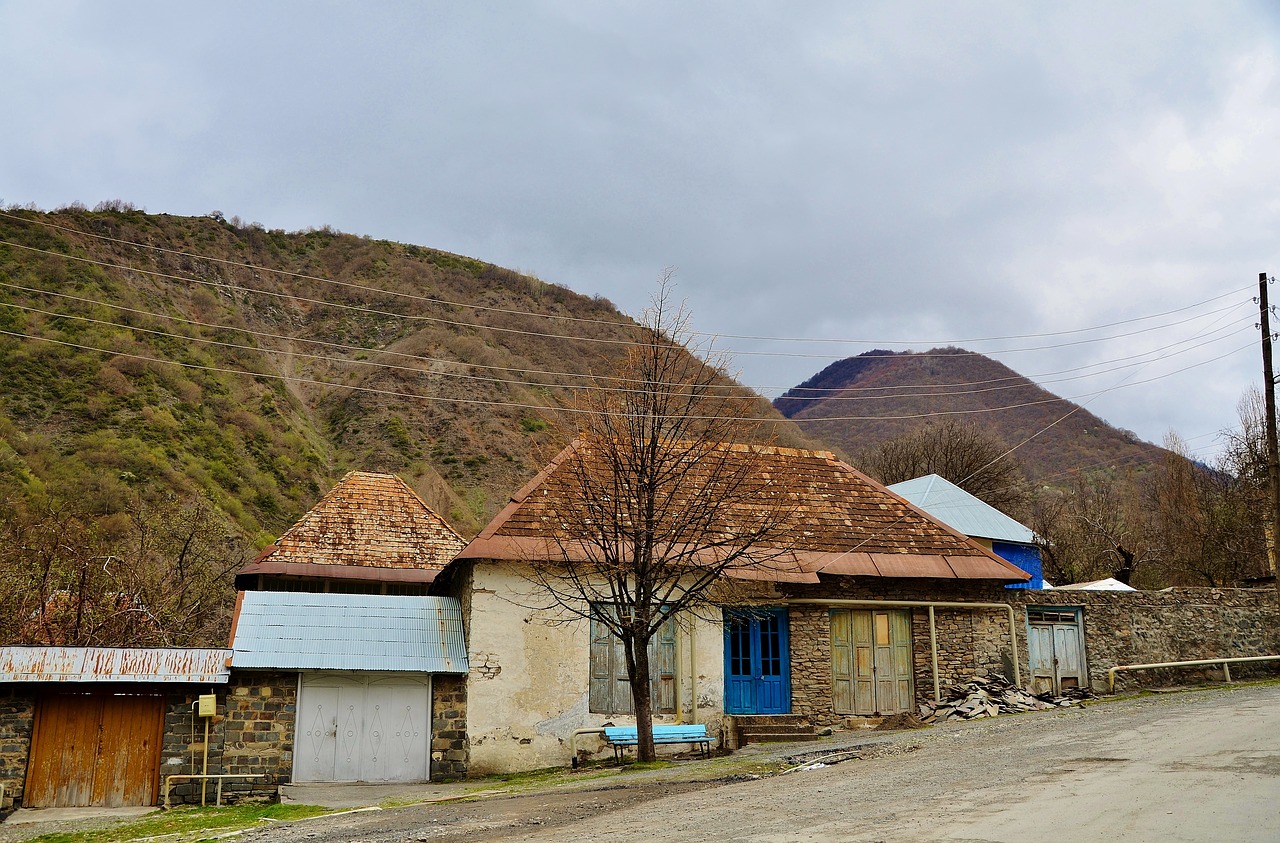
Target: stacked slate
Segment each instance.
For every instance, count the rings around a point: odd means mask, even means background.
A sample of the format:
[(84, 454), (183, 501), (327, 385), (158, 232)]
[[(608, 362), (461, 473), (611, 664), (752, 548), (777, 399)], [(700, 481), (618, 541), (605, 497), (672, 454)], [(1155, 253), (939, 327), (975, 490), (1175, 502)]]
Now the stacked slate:
[(1087, 689), (1071, 689), (1062, 696), (1056, 696), (1050, 693), (1035, 695), (1015, 686), (1003, 676), (995, 674), (951, 686), (945, 693), (940, 703), (925, 702), (919, 705), (920, 719), (926, 723), (968, 720), (1019, 712), (1044, 710), (1078, 705), (1081, 700), (1094, 697)]

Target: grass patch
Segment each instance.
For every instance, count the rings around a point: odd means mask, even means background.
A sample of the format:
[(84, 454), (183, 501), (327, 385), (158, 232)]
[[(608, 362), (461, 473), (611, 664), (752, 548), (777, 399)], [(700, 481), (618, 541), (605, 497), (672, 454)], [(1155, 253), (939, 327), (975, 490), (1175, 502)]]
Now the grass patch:
[(238, 830), (258, 825), (264, 821), (291, 821), (331, 813), (330, 809), (318, 806), (255, 803), (222, 807), (179, 807), (135, 820), (83, 831), (50, 833), (32, 839), (34, 843), (111, 843), (159, 837), (171, 837), (178, 840), (208, 840), (206, 834)]
[(634, 772), (663, 769), (673, 766), (673, 762), (664, 760), (658, 760), (650, 762), (633, 762), (625, 765), (622, 769), (628, 772)]
[(564, 775), (565, 768), (560, 767), (548, 767), (522, 772), (489, 775), (484, 777), (485, 781), (499, 782), (516, 785), (543, 783)]

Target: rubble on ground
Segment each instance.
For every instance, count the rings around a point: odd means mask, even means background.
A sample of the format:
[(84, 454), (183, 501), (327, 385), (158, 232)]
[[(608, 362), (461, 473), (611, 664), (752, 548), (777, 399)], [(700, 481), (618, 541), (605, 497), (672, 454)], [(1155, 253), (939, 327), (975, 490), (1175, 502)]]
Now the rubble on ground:
[(890, 731), (925, 728), (927, 724), (910, 711), (887, 716), (875, 727), (875, 731)]
[(1060, 696), (1049, 693), (1036, 695), (1017, 687), (1002, 675), (993, 674), (954, 685), (945, 691), (941, 703), (926, 702), (919, 705), (920, 720), (927, 723), (967, 720), (1019, 712), (1045, 710), (1079, 705), (1082, 700), (1095, 698), (1087, 689), (1069, 689)]

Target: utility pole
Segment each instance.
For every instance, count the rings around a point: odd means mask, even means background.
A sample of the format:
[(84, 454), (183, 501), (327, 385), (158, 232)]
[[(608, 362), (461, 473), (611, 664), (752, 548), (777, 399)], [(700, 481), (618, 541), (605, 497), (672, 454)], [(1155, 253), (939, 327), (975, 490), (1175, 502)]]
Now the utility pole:
[(1277, 542), (1280, 538), (1280, 448), (1277, 435), (1275, 379), (1272, 354), (1272, 336), (1269, 321), (1270, 314), (1267, 293), (1268, 275), (1264, 272), (1259, 274), (1259, 298), (1264, 378), (1265, 426), (1267, 441), (1267, 457), (1270, 499), (1270, 531), (1267, 544), (1269, 574), (1273, 577), (1277, 575)]

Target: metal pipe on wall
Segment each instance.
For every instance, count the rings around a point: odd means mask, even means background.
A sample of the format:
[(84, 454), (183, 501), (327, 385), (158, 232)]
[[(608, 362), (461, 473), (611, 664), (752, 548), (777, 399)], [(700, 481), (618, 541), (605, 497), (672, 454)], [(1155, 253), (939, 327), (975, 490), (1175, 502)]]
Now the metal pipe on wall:
[(938, 664), (938, 654), (936, 630), (935, 606), (929, 605), (928, 610), (931, 656), (934, 685), (934, 700), (935, 704), (941, 704), (941, 699), (940, 682)]

